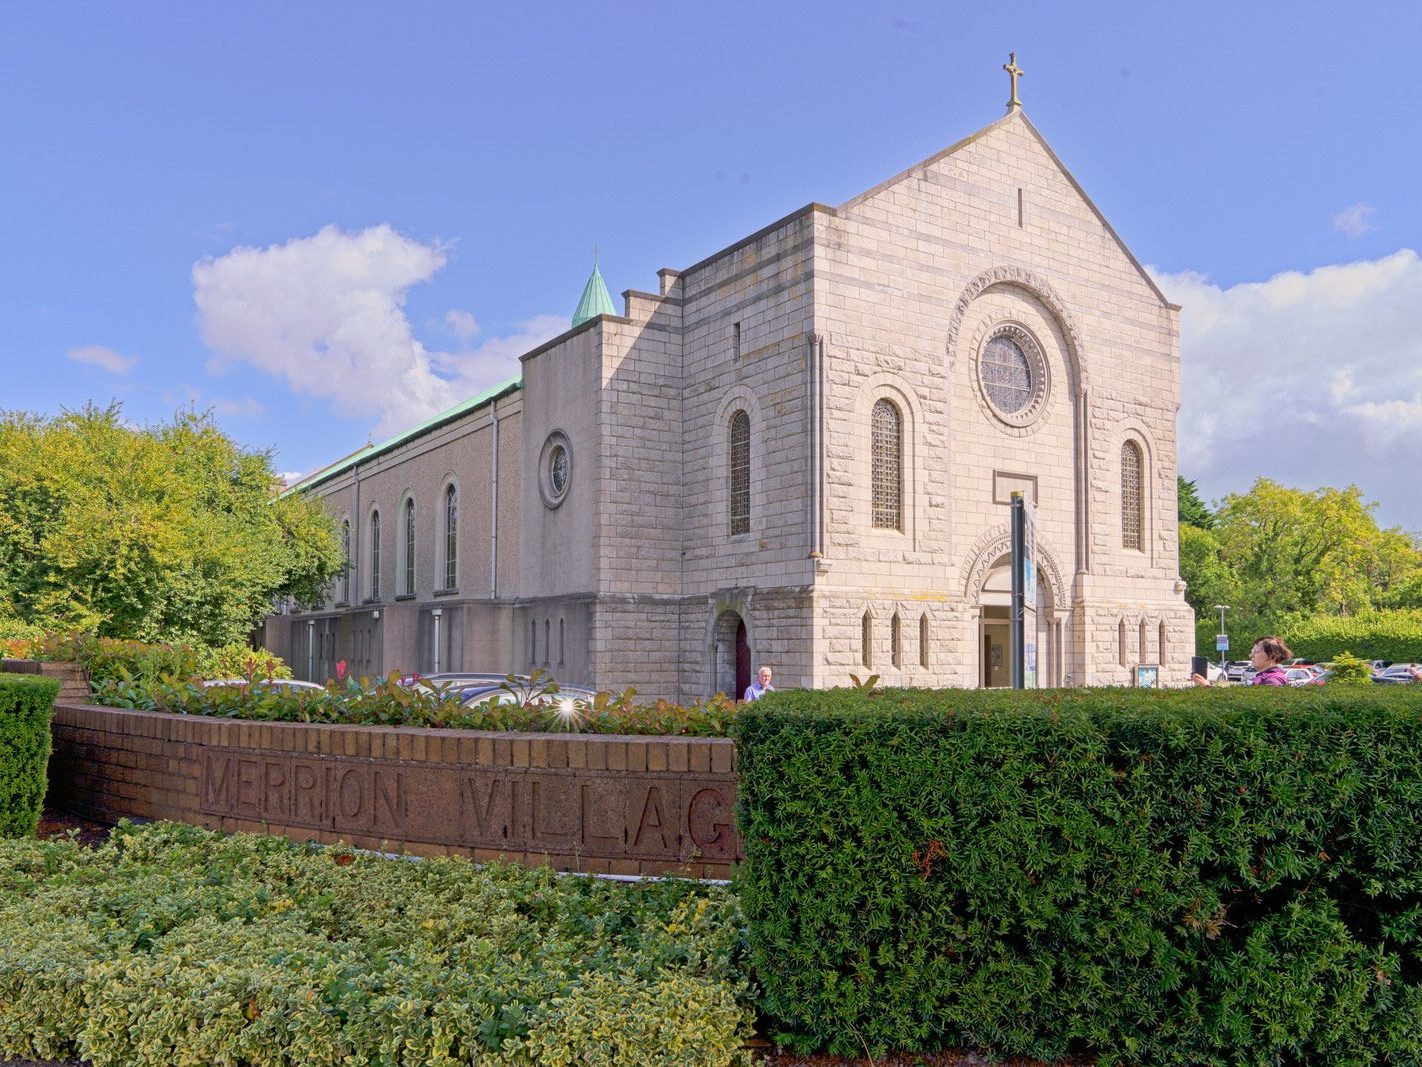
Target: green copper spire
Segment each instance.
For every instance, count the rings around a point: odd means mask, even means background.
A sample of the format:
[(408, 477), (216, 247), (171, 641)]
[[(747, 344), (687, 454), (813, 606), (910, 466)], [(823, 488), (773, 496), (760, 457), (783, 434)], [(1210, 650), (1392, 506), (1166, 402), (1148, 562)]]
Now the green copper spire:
[(596, 253), (593, 270), (587, 282), (572, 318), (572, 326), (576, 327), (600, 315), (615, 315), (616, 313), (610, 294), (598, 268)]

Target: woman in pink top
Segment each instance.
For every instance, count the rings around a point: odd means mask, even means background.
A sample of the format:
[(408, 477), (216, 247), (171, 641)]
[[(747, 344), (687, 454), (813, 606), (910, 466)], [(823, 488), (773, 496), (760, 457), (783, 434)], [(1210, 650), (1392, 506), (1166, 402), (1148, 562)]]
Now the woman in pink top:
[[(1271, 635), (1257, 639), (1251, 648), (1250, 660), (1256, 672), (1251, 685), (1279, 686), (1287, 685), (1287, 675), (1282, 663), (1292, 657), (1292, 652), (1280, 637)], [(1198, 674), (1194, 674), (1191, 679), (1194, 684), (1202, 686), (1210, 684), (1206, 678)]]

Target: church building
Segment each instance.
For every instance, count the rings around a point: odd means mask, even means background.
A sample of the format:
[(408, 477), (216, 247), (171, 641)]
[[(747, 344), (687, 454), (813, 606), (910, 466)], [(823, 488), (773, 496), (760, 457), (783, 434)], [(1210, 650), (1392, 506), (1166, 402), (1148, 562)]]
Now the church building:
[(1023, 112), (1013, 95), (1000, 120), (839, 206), (812, 203), (686, 268), (659, 270), (656, 292), (626, 290), (619, 314), (595, 266), (570, 330), (522, 356), (522, 377), (309, 476), (295, 490), (322, 498), (342, 528), (350, 563), (323, 604), (272, 616), (263, 639), (302, 676), (324, 681), (344, 659), (353, 673), (544, 670), (561, 681), (687, 702), (721, 691), (739, 696), (760, 664), (774, 667), (776, 686), (832, 687), (875, 673), (884, 685), (977, 687), (1009, 685), (1010, 501), (1018, 491), (1036, 506), (1039, 685), (1134, 685), (1138, 666), (1158, 665), (1161, 685), (1187, 681), (1195, 623), (1178, 573), (1175, 422), (1179, 399), (1178, 308), (1167, 300)]

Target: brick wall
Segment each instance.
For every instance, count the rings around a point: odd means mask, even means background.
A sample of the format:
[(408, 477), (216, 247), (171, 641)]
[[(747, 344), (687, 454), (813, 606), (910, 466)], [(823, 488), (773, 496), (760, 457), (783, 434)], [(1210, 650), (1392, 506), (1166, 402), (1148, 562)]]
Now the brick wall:
[(55, 708), (48, 803), (83, 816), (109, 822), (123, 816), (181, 821), (213, 829), (275, 833), (300, 841), (349, 842), (357, 847), (426, 855), (453, 854), (600, 873), (726, 878), (741, 849), (733, 824), (737, 785), (734, 742), (722, 739), (507, 733), (289, 723), (258, 723), (107, 708), (60, 701)]

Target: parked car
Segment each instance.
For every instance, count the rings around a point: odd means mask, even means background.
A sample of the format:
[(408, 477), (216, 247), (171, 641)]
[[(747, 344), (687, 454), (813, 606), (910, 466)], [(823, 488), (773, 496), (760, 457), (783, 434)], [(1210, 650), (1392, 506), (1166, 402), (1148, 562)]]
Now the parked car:
[(1400, 663), (1391, 665), (1373, 675), (1373, 682), (1383, 684), (1408, 684), (1414, 681), (1410, 670), (1417, 665), (1408, 663)]
[(1226, 661), (1225, 670), (1227, 680), (1233, 683), (1241, 682), (1245, 680), (1244, 676), (1246, 672), (1253, 672), (1251, 661), (1246, 660)]
[(255, 679), (250, 681), (243, 678), (204, 680), (201, 684), (204, 689), (215, 688), (228, 688), (251, 687), (269, 689), (277, 691), (294, 691), (299, 690), (325, 692), (325, 687), (316, 683), (292, 679)]
[(573, 708), (580, 704), (589, 706), (597, 695), (597, 690), (571, 685), (559, 685), (556, 692), (537, 687), (496, 685), (488, 687), (474, 687), (461, 699), (464, 704), (471, 707), (487, 704), (501, 704), (515, 702), (543, 707), (563, 705)]
[(1287, 668), (1285, 674), (1286, 683), (1291, 686), (1307, 686), (1324, 684), (1320, 677), (1322, 672), (1316, 672), (1311, 665)]
[[(411, 673), (401, 676), (397, 683), (408, 688), (423, 683), (431, 685), (498, 685), (510, 677), (508, 672), (485, 671), (487, 672), (443, 672), (428, 674)], [(527, 676), (513, 675), (514, 681), (527, 683)]]

